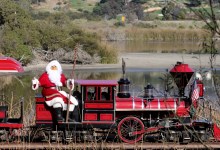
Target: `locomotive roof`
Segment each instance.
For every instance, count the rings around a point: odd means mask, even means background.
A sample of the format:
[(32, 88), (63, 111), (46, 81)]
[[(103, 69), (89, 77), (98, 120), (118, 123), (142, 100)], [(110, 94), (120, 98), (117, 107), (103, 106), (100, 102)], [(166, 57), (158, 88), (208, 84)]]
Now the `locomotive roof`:
[(75, 80), (75, 83), (77, 83), (81, 85), (85, 85), (96, 86), (100, 85), (103, 86), (113, 86), (118, 84), (117, 80)]

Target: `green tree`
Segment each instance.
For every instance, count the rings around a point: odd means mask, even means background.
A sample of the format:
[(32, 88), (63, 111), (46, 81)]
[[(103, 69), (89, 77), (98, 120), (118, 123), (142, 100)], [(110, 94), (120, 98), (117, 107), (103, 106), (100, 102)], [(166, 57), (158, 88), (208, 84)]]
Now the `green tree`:
[(35, 21), (35, 23), (37, 26), (37, 30), (42, 38), (39, 39), (41, 47), (45, 50), (48, 51), (48, 50), (52, 51), (56, 51), (57, 49), (62, 47), (63, 46), (62, 43), (68, 39), (68, 31), (63, 28), (59, 26), (54, 24), (47, 21), (41, 21), (43, 20), (39, 21)]
[(110, 19), (113, 18), (115, 18), (117, 15), (118, 14), (122, 13), (125, 2), (124, 4), (124, 0), (117, 0), (119, 1), (111, 0), (103, 0), (105, 1), (100, 1), (102, 2), (96, 4), (98, 5), (93, 9), (93, 13), (95, 13), (97, 15), (103, 16), (107, 15)]
[(148, 1), (150, 0), (133, 0), (131, 1), (135, 3), (139, 3), (143, 4), (147, 2)]
[(164, 7), (163, 6), (162, 13), (164, 17), (164, 20), (177, 20), (184, 19), (185, 17), (185, 13), (186, 13), (184, 9), (182, 8), (176, 3), (172, 1), (170, 2)]
[(70, 24), (71, 20), (70, 22), (70, 19), (65, 13), (61, 12), (56, 12), (58, 13), (54, 13), (47, 17), (49, 18), (45, 19), (51, 24), (52, 24), (62, 27), (66, 25)]
[(120, 0), (114, 1), (116, 0), (103, 0), (99, 2), (101, 3), (97, 3), (93, 10), (93, 13), (97, 15), (104, 16), (106, 17), (106, 15), (108, 19), (116, 18), (116, 16), (120, 14), (125, 14), (128, 18), (132, 18), (128, 16), (138, 16), (135, 18), (142, 19), (143, 17), (143, 9), (140, 1), (134, 1)]
[(189, 5), (192, 7), (197, 7), (201, 5), (201, 0), (189, 0), (190, 5), (189, 3)]
[(1, 27), (2, 36), (1, 38), (2, 42), (0, 44), (0, 51), (5, 55), (13, 57), (18, 60), (20, 60), (25, 64), (26, 64), (30, 61), (32, 56), (31, 49), (28, 48), (39, 44), (37, 37), (38, 37), (37, 33), (35, 29), (35, 26), (29, 14), (23, 9), (15, 2), (10, 0), (1, 0), (0, 9)]

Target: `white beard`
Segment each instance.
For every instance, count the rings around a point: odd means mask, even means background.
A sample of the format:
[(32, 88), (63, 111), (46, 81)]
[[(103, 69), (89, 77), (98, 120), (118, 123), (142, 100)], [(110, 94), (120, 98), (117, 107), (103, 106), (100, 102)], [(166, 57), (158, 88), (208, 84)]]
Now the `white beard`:
[(48, 74), (49, 80), (57, 86), (62, 86), (62, 83), (60, 82), (61, 80), (61, 73), (60, 75), (59, 71), (55, 70), (51, 70), (47, 72)]

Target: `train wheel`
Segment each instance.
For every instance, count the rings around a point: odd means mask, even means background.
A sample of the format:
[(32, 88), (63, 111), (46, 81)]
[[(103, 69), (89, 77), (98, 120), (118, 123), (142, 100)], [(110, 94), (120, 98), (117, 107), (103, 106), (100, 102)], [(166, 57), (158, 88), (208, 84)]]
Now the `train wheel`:
[(17, 142), (17, 143), (21, 142), (21, 140), (22, 130), (20, 129), (12, 129), (14, 130), (10, 130), (8, 136), (8, 141), (13, 142)]
[(124, 142), (132, 144), (137, 142), (141, 140), (143, 137), (143, 133), (138, 134), (134, 134), (134, 136), (132, 133), (140, 131), (143, 131), (144, 129), (144, 125), (142, 121), (136, 117), (132, 117), (133, 116), (129, 117), (126, 117), (119, 122), (118, 127), (118, 135), (123, 142), (124, 140)]
[(44, 128), (31, 128), (31, 130), (29, 132), (28, 141), (31, 142), (41, 142), (39, 141), (44, 142), (50, 142), (49, 136), (50, 138), (50, 132), (45, 130)]

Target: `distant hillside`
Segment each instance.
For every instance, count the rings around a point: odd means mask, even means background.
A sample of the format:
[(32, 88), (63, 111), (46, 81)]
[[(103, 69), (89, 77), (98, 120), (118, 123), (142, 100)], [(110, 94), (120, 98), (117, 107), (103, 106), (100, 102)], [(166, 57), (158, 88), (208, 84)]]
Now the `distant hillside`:
[[(32, 5), (33, 9), (40, 10), (54, 11), (55, 10), (59, 8), (67, 8), (75, 11), (80, 9), (84, 10), (91, 11), (94, 6), (97, 2), (100, 2), (100, 0), (41, 0), (43, 1), (39, 0), (35, 2), (38, 4), (34, 4)], [(145, 9), (150, 9), (156, 7), (162, 7), (166, 5), (170, 0), (147, 0), (146, 3), (143, 4), (143, 7), (145, 7)], [(186, 4), (190, 5), (189, 0), (177, 0), (174, 2), (179, 3)], [(203, 2), (204, 4), (206, 3), (204, 2)]]
[[(162, 20), (160, 19), (169, 20), (194, 20), (198, 19), (196, 15), (190, 10), (189, 6), (195, 10), (198, 10), (202, 8), (205, 11), (209, 11), (209, 7), (206, 0), (195, 7), (194, 1), (190, 0), (178, 0), (174, 1), (170, 0), (143, 0), (140, 7), (138, 0), (135, 1), (137, 2), (128, 4), (127, 6), (126, 2), (124, 5), (116, 1), (112, 1), (104, 3), (97, 7), (95, 9), (94, 13), (95, 15), (107, 18), (114, 19), (118, 17), (118, 15), (125, 14), (127, 22), (131, 22), (135, 20)], [(69, 10), (73, 12), (80, 12), (77, 14), (72, 14), (73, 18), (82, 18), (84, 17), (88, 19), (94, 18), (97, 19), (88, 12), (92, 12), (94, 7), (97, 2), (100, 2), (100, 0), (35, 0), (37, 3), (32, 5), (33, 10), (40, 11), (47, 11), (51, 12), (60, 11), (67, 11)], [(214, 8), (214, 10), (219, 15), (220, 14), (219, 7)], [(213, 2), (216, 6), (218, 4)], [(128, 2), (132, 0), (127, 0)], [(220, 19), (220, 17), (216, 18)]]
[(49, 11), (51, 12), (59, 9), (63, 9), (67, 10), (67, 9), (71, 10), (76, 11), (80, 9), (90, 11), (92, 11), (92, 9), (96, 3), (100, 1), (101, 0), (45, 0), (45, 2), (40, 2), (36, 4), (33, 4), (32, 7), (35, 10)]

